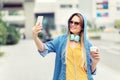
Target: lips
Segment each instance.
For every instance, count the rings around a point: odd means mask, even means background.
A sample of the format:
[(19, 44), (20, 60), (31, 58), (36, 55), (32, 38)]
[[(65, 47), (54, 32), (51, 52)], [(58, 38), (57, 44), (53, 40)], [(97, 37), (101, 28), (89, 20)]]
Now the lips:
[(69, 30), (75, 30), (77, 28), (73, 26), (69, 28), (71, 29)]

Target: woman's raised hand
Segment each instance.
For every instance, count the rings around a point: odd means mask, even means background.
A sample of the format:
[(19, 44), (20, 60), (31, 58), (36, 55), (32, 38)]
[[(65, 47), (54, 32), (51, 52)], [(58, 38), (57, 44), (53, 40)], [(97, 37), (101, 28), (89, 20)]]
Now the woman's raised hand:
[(42, 33), (43, 28), (41, 24), (40, 23), (36, 23), (36, 24), (32, 29), (33, 38), (37, 38), (38, 37), (38, 33)]

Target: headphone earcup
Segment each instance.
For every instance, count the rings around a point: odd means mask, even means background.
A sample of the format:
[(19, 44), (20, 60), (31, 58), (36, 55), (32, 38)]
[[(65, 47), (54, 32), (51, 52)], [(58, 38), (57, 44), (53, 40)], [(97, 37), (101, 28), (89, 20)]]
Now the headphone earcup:
[(70, 36), (70, 40), (74, 40), (74, 36), (75, 37), (72, 33)]
[(78, 36), (75, 36), (74, 40), (77, 42), (79, 42), (80, 38), (80, 36), (76, 35)]
[(80, 36), (76, 35), (75, 37), (74, 34), (71, 34), (70, 36), (70, 40), (75, 40), (73, 41), (79, 42), (80, 40)]

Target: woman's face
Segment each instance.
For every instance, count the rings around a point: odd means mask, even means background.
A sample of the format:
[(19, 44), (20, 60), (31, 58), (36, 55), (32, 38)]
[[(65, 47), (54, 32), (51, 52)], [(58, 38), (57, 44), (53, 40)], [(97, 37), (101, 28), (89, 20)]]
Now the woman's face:
[(70, 32), (71, 32), (76, 35), (80, 35), (78, 34), (81, 32), (82, 28), (80, 25), (80, 18), (79, 17), (75, 15), (69, 22)]

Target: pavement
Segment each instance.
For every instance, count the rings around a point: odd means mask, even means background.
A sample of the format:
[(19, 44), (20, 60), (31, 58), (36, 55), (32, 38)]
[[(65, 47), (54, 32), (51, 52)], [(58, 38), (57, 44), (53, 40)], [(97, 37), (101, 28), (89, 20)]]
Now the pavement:
[(94, 79), (95, 80), (120, 80), (120, 72), (118, 72), (114, 70), (108, 66), (102, 63), (99, 63), (97, 67), (97, 73), (94, 77), (93, 75)]
[[(55, 56), (54, 54), (50, 54), (48, 55), (44, 58), (39, 55), (37, 51), (37, 49), (33, 41), (34, 40), (22, 40), (18, 43), (20, 44), (9, 46), (5, 46), (1, 47), (1, 50), (5, 52), (5, 55), (1, 58), (0, 59), (0, 80), (52, 80), (53, 71), (54, 67), (54, 62)], [(109, 67), (100, 62), (98, 65), (97, 70), (97, 75), (94, 76), (94, 79), (97, 80), (120, 80), (120, 74)]]
[[(98, 62), (97, 71), (97, 75), (94, 76), (94, 79), (97, 80), (120, 80), (120, 72), (114, 70), (108, 66), (101, 62), (99, 64)], [(99, 39), (106, 42), (106, 41), (116, 43), (118, 43), (119, 45), (120, 41), (120, 34), (116, 31), (112, 32), (101, 32), (103, 33), (99, 32), (101, 33), (98, 32), (94, 33), (90, 33), (88, 34), (88, 38), (92, 38), (91, 37), (94, 39)]]
[(113, 32), (100, 32), (92, 33), (88, 33), (88, 36), (93, 38), (100, 37), (101, 40), (110, 41), (115, 42), (119, 42), (120, 44), (120, 33), (117, 31)]
[[(35, 44), (33, 40), (21, 40), (18, 44), (14, 45), (10, 45), (4, 46), (1, 47), (1, 51), (4, 51), (5, 53), (3, 57), (0, 57), (0, 80), (52, 80), (53, 73), (54, 69), (54, 65), (55, 55), (53, 54), (48, 54), (45, 58), (41, 57), (37, 51), (37, 46), (36, 48)], [(120, 73), (114, 70), (108, 66), (101, 62), (100, 62), (97, 67), (97, 75), (94, 76), (94, 79), (97, 80), (120, 80)]]
[(10, 45), (4, 46), (1, 47), (1, 51), (5, 52), (4, 55), (5, 56), (0, 57), (0, 80), (52, 80), (53, 71), (54, 67), (54, 55), (49, 55), (44, 58), (40, 56), (38, 52), (34, 42), (32, 41), (34, 40), (21, 40), (18, 44), (14, 45)]

